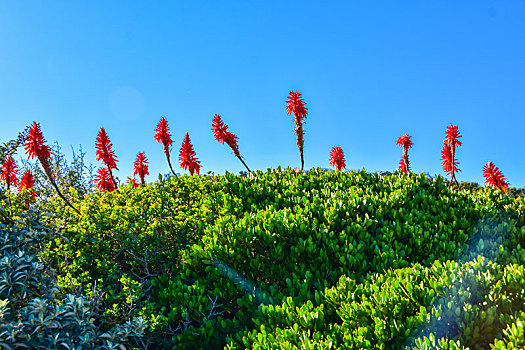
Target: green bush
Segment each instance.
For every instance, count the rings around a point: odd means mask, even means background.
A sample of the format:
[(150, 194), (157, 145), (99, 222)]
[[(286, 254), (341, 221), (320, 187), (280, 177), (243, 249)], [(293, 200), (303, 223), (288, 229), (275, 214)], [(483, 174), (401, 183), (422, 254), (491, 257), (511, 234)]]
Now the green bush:
[[(523, 265), (525, 258), (525, 202), (523, 198), (512, 198), (492, 188), (449, 190), (442, 176), (428, 181), (424, 174), (405, 174), (398, 172), (384, 176), (355, 171), (348, 173), (316, 169), (306, 172), (278, 169), (238, 176), (228, 173), (223, 176), (201, 175), (166, 179), (133, 189), (129, 184), (114, 192), (88, 195), (79, 205), (81, 215), (77, 216), (59, 201), (51, 201), (48, 208), (55, 214), (50, 220), (62, 229), (63, 236), (47, 243), (43, 257), (49, 260), (58, 272), (59, 296), (78, 289), (90, 298), (100, 296), (107, 328), (136, 317), (142, 317), (147, 323), (147, 345), (158, 348), (305, 348), (368, 348), (434, 347), (455, 348), (493, 345), (497, 339), (509, 345), (520, 331), (521, 316), (503, 308), (497, 312), (507, 318), (489, 325), (474, 322), (472, 316), (488, 314), (496, 304), (487, 299), (493, 287), (502, 281), (498, 274)], [(467, 291), (454, 284), (455, 279), (469, 281), (476, 289)], [(470, 275), (490, 273), (495, 275), (484, 282)], [(448, 315), (447, 329), (432, 328), (435, 323), (439, 326)], [(478, 305), (472, 294), (487, 302), (487, 307)]]

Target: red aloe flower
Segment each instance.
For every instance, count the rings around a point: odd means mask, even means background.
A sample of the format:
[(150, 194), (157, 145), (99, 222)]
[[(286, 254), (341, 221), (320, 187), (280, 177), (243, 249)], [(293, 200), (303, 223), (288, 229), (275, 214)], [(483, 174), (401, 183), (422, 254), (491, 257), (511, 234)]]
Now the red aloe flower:
[(148, 167), (147, 163), (148, 163), (144, 152), (139, 152), (136, 159), (134, 163), (134, 171), (133, 176), (137, 175), (138, 174), (140, 178), (141, 182), (142, 185), (146, 184), (145, 183), (144, 179), (145, 175), (149, 175)]
[(108, 169), (106, 167), (102, 168), (99, 168), (96, 175), (95, 176), (94, 180), (95, 184), (101, 193), (102, 192), (108, 191), (110, 192), (114, 190), (115, 190), (115, 186)]
[(461, 171), (457, 166), (459, 163), (457, 160), (453, 159), (452, 153), (450, 145), (446, 144), (444, 144), (442, 151), (442, 158), (441, 156), (442, 165), (444, 172), (449, 175), (453, 175), (454, 172)]
[(104, 128), (101, 128), (98, 134), (96, 141), (96, 152), (97, 160), (103, 159), (102, 160), (108, 168), (109, 170), (114, 169), (118, 170), (116, 163), (118, 161), (116, 158), (115, 153), (112, 149), (112, 145), (106, 133)]
[(163, 144), (164, 150), (170, 169), (174, 176), (177, 176), (172, 167), (170, 159), (170, 150), (172, 143), (171, 134), (169, 133), (169, 129), (167, 121), (165, 117), (162, 117), (157, 126), (155, 130), (156, 131), (155, 138), (158, 142)]
[(45, 161), (49, 162), (52, 153), (50, 147), (44, 144), (45, 140), (42, 133), (39, 123), (33, 122), (29, 129), (24, 147), (26, 150), (26, 154), (29, 154), (27, 158), (31, 158), (37, 157), (43, 165)]
[(17, 179), (18, 171), (16, 165), (17, 164), (13, 161), (11, 155), (7, 156), (2, 165), (2, 171), (0, 175), (0, 180), (5, 181), (7, 185), (7, 189), (9, 190), (12, 183), (15, 187), (16, 186), (18, 181)]
[(96, 143), (96, 152), (97, 160), (102, 160), (108, 169), (111, 180), (113, 181), (114, 189), (118, 188), (117, 182), (113, 176), (111, 169), (119, 170), (116, 165), (117, 160), (115, 153), (112, 149), (112, 145), (106, 132), (104, 128), (101, 128), (97, 136)]
[(155, 138), (158, 142), (163, 144), (165, 148), (167, 148), (172, 145), (171, 133), (170, 135), (169, 130), (169, 129), (167, 121), (165, 117), (162, 117), (157, 126), (155, 130), (156, 131)]
[(396, 142), (396, 144), (403, 148), (404, 149), (409, 150), (413, 144), (414, 143), (410, 140), (411, 136), (404, 134), (404, 135), (398, 138)]
[[(34, 188), (34, 181), (33, 176), (30, 170), (26, 170), (20, 182), (18, 189), (20, 191), (26, 190), (30, 191), (30, 196), (29, 200), (33, 203), (36, 199), (37, 194)], [(28, 204), (30, 203), (25, 203)]]
[(451, 124), (447, 127), (446, 134), (446, 139), (443, 141), (453, 147), (454, 149), (458, 146), (462, 146), (462, 142), (457, 139), (462, 137), (459, 132), (458, 130), (458, 126), (454, 126)]
[(337, 146), (338, 147), (333, 147), (330, 154), (330, 165), (334, 166), (337, 170), (341, 170), (345, 168), (345, 163), (343, 151), (341, 147)]
[(398, 170), (405, 172), (405, 173), (410, 172), (411, 169), (410, 169), (408, 157), (407, 157), (405, 162), (405, 157), (404, 157), (402, 158), (401, 159), (399, 165)]
[(456, 167), (459, 163), (455, 158), (455, 153), (456, 147), (463, 144), (457, 139), (463, 136), (459, 135), (458, 126), (453, 126), (452, 124), (447, 127), (446, 133), (446, 137), (444, 141), (444, 146), (442, 150), (442, 165), (445, 172), (451, 176), (451, 180), (449, 186), (449, 188), (454, 180), (458, 186), (458, 182), (455, 176), (455, 172), (462, 171)]
[(214, 132), (214, 136), (216, 140), (222, 144), (226, 141), (228, 130), (227, 132), (228, 126), (224, 124), (219, 114), (215, 114), (213, 119), (212, 126), (212, 131)]
[(508, 188), (509, 184), (504, 177), (501, 171), (490, 161), (483, 167), (483, 174), (485, 178), (485, 185), (495, 186), (504, 192), (506, 192)]
[(412, 137), (405, 134), (404, 135), (398, 138), (396, 142), (396, 144), (403, 148), (403, 154), (398, 170), (400, 170), (406, 173), (410, 171), (408, 155), (408, 151), (411, 147), (413, 144), (411, 140), (409, 139)]
[(304, 133), (302, 123), (303, 119), (306, 118), (307, 112), (307, 108), (305, 107), (305, 103), (302, 97), (301, 93), (291, 91), (289, 94), (288, 100), (286, 101), (287, 105), (287, 113), (290, 115), (293, 111), (294, 115), (295, 126), (295, 131), (297, 138), (297, 144), (300, 151), (301, 163), (301, 171), (303, 170), (304, 166), (303, 147), (304, 149)]
[(194, 175), (193, 174), (195, 170), (198, 175), (201, 167), (199, 160), (195, 156), (196, 154), (191, 143), (188, 132), (187, 132), (184, 139), (180, 152), (179, 156), (180, 164), (183, 169), (189, 169), (190, 175)]
[(238, 136), (232, 133), (227, 131), (228, 126), (223, 123), (219, 114), (215, 114), (212, 125), (212, 130), (214, 133), (215, 139), (223, 145), (225, 141), (230, 147), (234, 153), (247, 169), (250, 173), (251, 171), (243, 160), (241, 155), (239, 151), (237, 142)]
[(289, 105), (287, 105), (287, 112), (290, 116), (293, 112), (296, 117), (297, 117), (301, 119), (306, 118), (307, 112), (307, 108), (305, 107), (305, 103), (302, 97), (302, 94), (295, 91), (296, 92), (291, 91), (289, 94), (288, 100), (285, 102)]
[(45, 140), (42, 133), (39, 123), (33, 122), (28, 132), (24, 146), (26, 150), (26, 154), (28, 154), (28, 158), (32, 158), (36, 156), (39, 160), (42, 166), (47, 177), (52, 185), (55, 189), (59, 196), (63, 199), (66, 204), (79, 214), (79, 212), (63, 195), (60, 191), (54, 179), (50, 164), (51, 158), (52, 153), (50, 147), (44, 144)]

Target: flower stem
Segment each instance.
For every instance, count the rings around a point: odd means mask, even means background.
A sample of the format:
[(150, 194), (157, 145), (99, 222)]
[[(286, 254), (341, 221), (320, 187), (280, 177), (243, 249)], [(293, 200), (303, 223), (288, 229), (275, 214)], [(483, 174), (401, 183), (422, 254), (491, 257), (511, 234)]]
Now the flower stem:
[(74, 207), (62, 194), (58, 188), (58, 187), (55, 182), (51, 179), (50, 180), (51, 184), (52, 184), (60, 197), (64, 200), (66, 204), (70, 207), (76, 212), (80, 215), (80, 214), (79, 210)]
[(172, 173), (175, 177), (178, 177), (176, 173), (174, 171), (171, 164), (170, 158), (170, 154), (169, 150), (166, 145), (165, 147), (164, 145), (164, 149), (168, 164)]
[(302, 125), (302, 120), (299, 115), (295, 112), (295, 122), (296, 126), (295, 130), (297, 137), (297, 144), (299, 148), (300, 152), (301, 164), (301, 171), (303, 171), (304, 165), (303, 149), (304, 143), (304, 137), (303, 139), (304, 131)]
[(118, 186), (114, 177), (112, 173), (111, 168), (108, 167), (109, 172), (112, 180), (115, 186), (115, 190), (116, 188), (117, 190)]
[(46, 175), (50, 182), (53, 186), (58, 194), (64, 201), (64, 202), (76, 212), (80, 215), (80, 213), (65, 197), (60, 191), (53, 177), (48, 159), (47, 159), (42, 156), (38, 155), (39, 160), (43, 168)]
[(243, 160), (240, 156), (237, 156), (238, 158), (246, 168), (248, 171), (248, 172), (252, 172), (251, 171)]

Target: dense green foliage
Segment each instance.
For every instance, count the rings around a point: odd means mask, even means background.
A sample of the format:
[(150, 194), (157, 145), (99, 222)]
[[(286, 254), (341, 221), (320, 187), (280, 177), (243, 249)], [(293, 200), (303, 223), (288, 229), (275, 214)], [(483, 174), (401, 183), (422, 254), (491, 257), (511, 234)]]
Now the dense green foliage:
[(524, 197), (512, 198), (492, 188), (471, 187), (452, 191), (441, 176), (429, 181), (424, 175), (396, 173), (384, 176), (359, 172), (323, 171), (319, 168), (306, 172), (278, 169), (238, 176), (228, 173), (223, 176), (202, 175), (173, 178), (134, 188), (126, 184), (114, 192), (88, 195), (75, 201), (80, 217), (58, 199), (48, 202), (46, 224), (56, 226), (61, 234), (44, 241), (45, 246), (39, 256), (57, 272), (55, 298), (65, 300), (67, 293), (81, 293), (91, 300), (99, 300), (99, 331), (109, 331), (140, 316), (148, 324), (142, 344), (151, 348), (275, 348), (350, 349), (379, 348), (499, 348), (523, 347), (523, 323), (525, 319), (525, 204)]

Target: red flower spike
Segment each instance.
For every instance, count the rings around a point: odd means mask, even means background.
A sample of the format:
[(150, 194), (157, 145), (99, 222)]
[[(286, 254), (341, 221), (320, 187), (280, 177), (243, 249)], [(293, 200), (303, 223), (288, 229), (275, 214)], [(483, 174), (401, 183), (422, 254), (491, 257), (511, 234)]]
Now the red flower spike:
[(215, 139), (223, 145), (225, 141), (230, 147), (236, 156), (240, 158), (241, 156), (239, 151), (237, 142), (238, 136), (232, 133), (227, 131), (228, 126), (223, 123), (219, 114), (215, 114), (212, 125), (212, 130), (214, 133)]
[(162, 117), (157, 126), (155, 130), (156, 131), (155, 138), (158, 142), (163, 144), (165, 148), (172, 145), (171, 133), (170, 135), (169, 130), (169, 129), (167, 121), (165, 117)]
[(307, 108), (305, 107), (305, 103), (302, 97), (302, 94), (295, 91), (296, 92), (291, 91), (289, 94), (288, 99), (286, 102), (288, 104), (287, 107), (287, 111), (288, 115), (291, 115), (292, 113), (301, 120), (306, 117), (307, 113)]
[(307, 109), (300, 93), (291, 91), (289, 95), (287, 102), (287, 113), (290, 115), (293, 111), (295, 119), (294, 121), (296, 126), (295, 131), (297, 138), (297, 144), (300, 152), (301, 164), (301, 172), (304, 167), (304, 157), (303, 153), (304, 143), (304, 132), (302, 124), (303, 118), (306, 118), (307, 113)]
[(166, 118), (162, 117), (157, 126), (155, 130), (156, 131), (155, 138), (158, 142), (163, 144), (164, 152), (169, 166), (171, 171), (176, 178), (177, 176), (175, 172), (172, 167), (170, 159), (170, 154), (172, 142), (171, 136)]
[(483, 168), (483, 174), (485, 178), (485, 185), (488, 185), (496, 187), (505, 192), (508, 190), (509, 183), (507, 182), (502, 173), (490, 160)]
[(26, 150), (26, 154), (28, 154), (28, 158), (33, 158), (36, 156), (40, 160), (43, 165), (45, 161), (49, 161), (52, 153), (50, 147), (44, 144), (45, 142), (39, 123), (33, 122), (29, 129), (24, 147)]
[(444, 143), (446, 143), (453, 147), (454, 149), (458, 146), (462, 146), (462, 142), (457, 139), (462, 137), (459, 132), (458, 130), (458, 126), (453, 126), (452, 124), (447, 127), (446, 133), (446, 137), (444, 141)]
[(109, 169), (118, 169), (116, 165), (117, 160), (115, 154), (115, 153), (112, 149), (112, 145), (106, 133), (104, 128), (101, 128), (98, 134), (96, 141), (96, 150), (97, 160), (103, 159), (102, 160)]
[(95, 176), (94, 180), (95, 184), (101, 193), (102, 192), (108, 191), (110, 192), (114, 190), (115, 190), (115, 186), (108, 169), (104, 167), (105, 168), (99, 168), (96, 175)]
[(26, 170), (20, 182), (18, 189), (20, 191), (26, 190), (30, 191), (30, 201), (33, 202), (36, 200), (37, 193), (34, 189), (34, 179), (32, 174), (30, 170)]
[(330, 154), (330, 165), (334, 166), (337, 170), (341, 170), (345, 168), (345, 163), (343, 151), (341, 147), (337, 146), (338, 147), (333, 147)]
[(133, 176), (137, 175), (138, 174), (140, 178), (141, 182), (142, 185), (146, 184), (145, 183), (144, 179), (145, 175), (149, 175), (148, 167), (147, 163), (148, 163), (144, 152), (139, 152), (136, 159), (134, 163), (134, 171)]
[(8, 156), (5, 160), (2, 165), (2, 171), (0, 175), (0, 180), (5, 181), (7, 185), (7, 188), (9, 191), (11, 184), (15, 186), (17, 185), (18, 179), (17, 180), (18, 171), (16, 165), (17, 164), (13, 161), (11, 156)]
[(396, 142), (396, 144), (403, 148), (403, 155), (401, 160), (398, 169), (406, 173), (410, 171), (408, 155), (408, 151), (411, 147), (413, 144), (411, 140), (409, 139), (412, 137), (405, 134), (404, 135), (398, 138)]
[(194, 175), (193, 174), (195, 170), (198, 175), (199, 174), (199, 170), (201, 166), (199, 161), (195, 156), (196, 154), (191, 143), (188, 132), (187, 132), (184, 139), (180, 152), (179, 157), (181, 168), (190, 170), (190, 175)]
[(446, 144), (444, 144), (442, 151), (442, 158), (441, 156), (442, 165), (444, 172), (448, 174), (452, 176), (453, 172), (462, 171), (456, 166), (460, 163), (459, 162), (452, 158), (452, 153), (450, 145)]
[(458, 126), (453, 126), (451, 123), (447, 128), (446, 132), (446, 136), (444, 141), (444, 146), (442, 150), (442, 165), (445, 172), (451, 176), (451, 180), (449, 186), (449, 188), (454, 180), (458, 184), (457, 180), (455, 177), (455, 171), (462, 171), (456, 167), (458, 163), (455, 158), (456, 147), (462, 144), (458, 139), (462, 137), (459, 133)]
[(28, 158), (32, 158), (36, 156), (39, 160), (42, 166), (47, 177), (55, 189), (58, 194), (65, 202), (69, 206), (78, 213), (80, 212), (63, 196), (55, 182), (51, 168), (50, 162), (52, 153), (50, 147), (44, 144), (45, 140), (41, 131), (39, 123), (33, 122), (28, 132), (26, 140), (24, 144), (24, 148), (26, 149), (26, 154), (28, 154)]
[(404, 135), (398, 138), (396, 142), (396, 144), (403, 148), (404, 149), (409, 150), (413, 144), (411, 140), (410, 141), (411, 136), (409, 136), (406, 134), (404, 134)]
[(399, 165), (398, 170), (402, 171), (406, 173), (410, 171), (411, 170), (409, 165), (409, 161), (407, 157), (407, 161), (405, 164), (405, 158), (401, 158)]
[(227, 133), (228, 126), (223, 123), (219, 114), (215, 114), (214, 117), (212, 125), (212, 131), (214, 132), (214, 136), (216, 140), (222, 144), (226, 141)]

